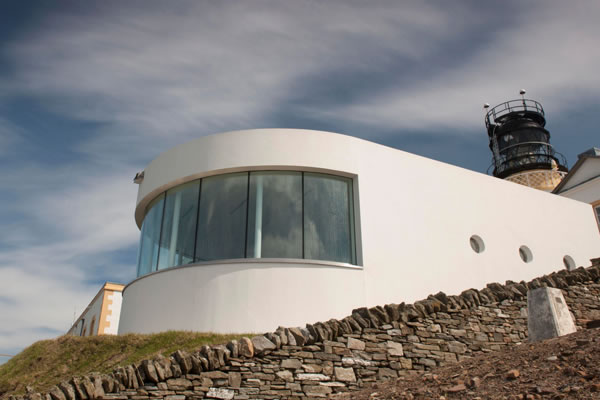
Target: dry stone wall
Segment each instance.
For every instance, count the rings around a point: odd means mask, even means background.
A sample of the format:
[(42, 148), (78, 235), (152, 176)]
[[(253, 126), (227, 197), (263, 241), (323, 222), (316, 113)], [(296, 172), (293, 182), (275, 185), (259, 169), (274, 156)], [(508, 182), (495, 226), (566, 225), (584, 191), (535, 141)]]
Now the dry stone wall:
[[(441, 292), (413, 304), (394, 304), (354, 310), (352, 315), (340, 320), (331, 320), (294, 328), (279, 328), (274, 332), (217, 346), (204, 346), (194, 353), (179, 351), (168, 357), (160, 357), (119, 368), (109, 375), (91, 375), (61, 383), (46, 394), (31, 393), (24, 396), (28, 400), (92, 400), (96, 399), (129, 400), (163, 399), (168, 400), (201, 399), (294, 399), (333, 398), (338, 393), (355, 390), (368, 383), (426, 370), (449, 363), (454, 363), (478, 353), (499, 350), (506, 346), (520, 344), (527, 340), (527, 320), (526, 297), (528, 289), (546, 286), (561, 288), (579, 329), (590, 321), (600, 319), (600, 266), (596, 258), (591, 268), (570, 271), (565, 270), (526, 282), (491, 283), (481, 290), (469, 289), (457, 296), (448, 296)], [(10, 400), (23, 400), (20, 396)]]

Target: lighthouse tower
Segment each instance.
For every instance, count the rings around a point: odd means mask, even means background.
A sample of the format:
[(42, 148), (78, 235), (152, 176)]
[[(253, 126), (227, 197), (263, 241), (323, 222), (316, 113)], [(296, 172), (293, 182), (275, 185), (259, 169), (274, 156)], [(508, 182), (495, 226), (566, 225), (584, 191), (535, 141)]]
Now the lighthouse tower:
[(539, 102), (524, 98), (525, 90), (520, 90), (521, 99), (507, 101), (490, 109), (488, 104), (483, 105), (487, 111), (485, 121), (489, 139), (489, 146), (493, 156), (493, 176), (541, 190), (550, 192), (557, 186), (568, 171), (565, 157), (554, 150), (550, 143), (550, 133), (545, 128), (546, 123), (544, 110)]

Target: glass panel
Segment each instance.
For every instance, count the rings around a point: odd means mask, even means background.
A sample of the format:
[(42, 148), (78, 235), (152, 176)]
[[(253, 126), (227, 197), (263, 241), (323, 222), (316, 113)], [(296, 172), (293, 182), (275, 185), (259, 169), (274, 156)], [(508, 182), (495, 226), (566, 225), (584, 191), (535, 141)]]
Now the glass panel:
[(157, 264), (159, 248), (160, 232), (163, 212), (164, 200), (164, 194), (151, 202), (148, 208), (149, 210), (144, 219), (141, 231), (140, 247), (138, 255), (138, 265), (137, 276), (141, 276), (146, 274), (155, 270)]
[(302, 258), (302, 174), (298, 172), (276, 171), (252, 172), (250, 176), (250, 185), (248, 225), (247, 258)]
[(304, 173), (304, 254), (306, 259), (314, 259), (335, 261), (349, 263), (354, 263), (353, 226), (352, 183), (351, 179), (322, 174)]
[(192, 263), (194, 250), (197, 216), (199, 185), (199, 181), (188, 183), (167, 191), (160, 243), (160, 251), (158, 261), (158, 270), (170, 267)]
[(198, 229), (195, 261), (203, 261), (221, 259), (244, 258), (245, 252), (245, 243), (247, 200), (248, 172), (203, 178), (202, 182), (198, 220)]
[(600, 206), (597, 206), (595, 210), (596, 210), (596, 212), (598, 223), (600, 223)]

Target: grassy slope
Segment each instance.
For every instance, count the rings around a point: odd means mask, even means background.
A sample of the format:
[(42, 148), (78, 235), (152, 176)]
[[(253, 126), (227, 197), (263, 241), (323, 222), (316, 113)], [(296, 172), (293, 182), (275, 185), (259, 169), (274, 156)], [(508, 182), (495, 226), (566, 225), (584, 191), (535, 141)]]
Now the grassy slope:
[(45, 391), (53, 385), (76, 376), (96, 372), (104, 373), (112, 371), (116, 366), (134, 363), (161, 353), (167, 356), (179, 349), (194, 350), (205, 344), (216, 344), (225, 343), (230, 340), (239, 338), (243, 335), (223, 335), (175, 331), (149, 335), (133, 334), (118, 336), (102, 336), (86, 337), (62, 336), (55, 339), (36, 342), (11, 359), (0, 367), (0, 396), (4, 397), (8, 394), (23, 394), (27, 385), (32, 386), (35, 391)]

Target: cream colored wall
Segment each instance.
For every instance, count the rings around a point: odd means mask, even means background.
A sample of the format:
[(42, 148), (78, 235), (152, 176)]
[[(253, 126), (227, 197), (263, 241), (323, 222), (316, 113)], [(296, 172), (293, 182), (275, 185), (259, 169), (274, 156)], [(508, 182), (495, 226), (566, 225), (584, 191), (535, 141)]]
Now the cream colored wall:
[(116, 335), (118, 332), (120, 313), (122, 302), (122, 294), (120, 291), (108, 290), (105, 293), (105, 299), (102, 312), (102, 325), (99, 334), (112, 334)]
[[(558, 195), (580, 201), (590, 204), (600, 201), (600, 176), (599, 177), (586, 182), (579, 185), (563, 191)], [(600, 170), (597, 172), (600, 174)]]
[[(342, 269), (327, 265), (306, 267), (301, 259), (293, 267), (267, 263), (237, 261), (227, 264), (206, 265), (165, 271), (136, 280), (125, 289), (119, 332), (145, 332), (178, 328), (226, 332), (245, 330), (268, 331), (280, 324), (291, 325), (346, 315), (355, 307), (416, 300), (441, 290), (453, 294), (494, 281), (530, 279), (564, 267), (561, 259), (569, 254), (578, 265), (588, 265), (591, 258), (600, 256), (600, 239), (595, 222), (589, 218), (589, 205), (355, 138), (331, 133), (299, 130), (254, 130), (227, 133), (201, 138), (163, 153), (148, 166), (139, 189), (136, 219), (140, 225), (146, 205), (159, 193), (170, 187), (199, 177), (227, 172), (266, 169), (311, 170), (355, 177), (357, 248), (362, 269)], [(473, 253), (468, 238), (476, 233), (484, 240), (486, 249), (482, 254)], [(526, 244), (533, 253), (533, 262), (525, 263), (520, 259), (518, 248)]]
[(597, 222), (600, 234), (600, 221), (596, 212), (595, 208), (600, 206), (600, 159), (596, 158), (586, 158), (580, 168), (575, 171), (575, 175), (571, 177), (559, 194), (561, 196), (591, 204), (591, 217)]

